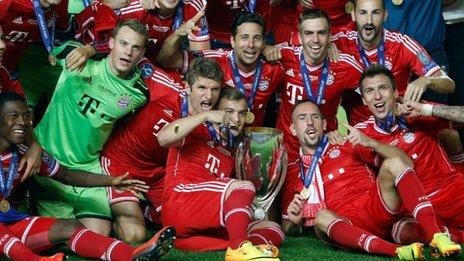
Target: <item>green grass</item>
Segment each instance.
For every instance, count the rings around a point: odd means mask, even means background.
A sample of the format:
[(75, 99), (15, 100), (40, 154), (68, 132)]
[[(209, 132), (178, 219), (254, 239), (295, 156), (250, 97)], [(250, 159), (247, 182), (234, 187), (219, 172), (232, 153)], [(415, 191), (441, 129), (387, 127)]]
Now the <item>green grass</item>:
[[(287, 237), (284, 243), (280, 248), (280, 256), (281, 260), (303, 261), (312, 260), (342, 260), (346, 261), (357, 260), (398, 260), (393, 258), (382, 256), (376, 256), (361, 252), (347, 251), (341, 250), (330, 246), (317, 239), (312, 233), (310, 233), (302, 237)], [(224, 260), (225, 251), (197, 252), (186, 252), (175, 249), (173, 249), (161, 259), (166, 261), (173, 260), (196, 260), (200, 261), (209, 260)], [(60, 248), (59, 251), (64, 251), (67, 256), (67, 260), (74, 261), (88, 260), (79, 257), (65, 248)], [(427, 248), (425, 254), (427, 260), (432, 260)], [(459, 258), (447, 259), (445, 260), (464, 260), (464, 256)], [(50, 253), (58, 252), (56, 250)]]

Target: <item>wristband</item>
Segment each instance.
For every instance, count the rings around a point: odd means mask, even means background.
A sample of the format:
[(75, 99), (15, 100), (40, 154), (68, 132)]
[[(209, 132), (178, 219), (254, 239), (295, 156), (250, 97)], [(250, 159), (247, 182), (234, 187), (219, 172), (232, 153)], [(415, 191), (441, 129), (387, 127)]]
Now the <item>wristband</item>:
[(434, 105), (430, 104), (423, 104), (421, 111), (421, 114), (425, 116), (431, 116), (432, 114)]

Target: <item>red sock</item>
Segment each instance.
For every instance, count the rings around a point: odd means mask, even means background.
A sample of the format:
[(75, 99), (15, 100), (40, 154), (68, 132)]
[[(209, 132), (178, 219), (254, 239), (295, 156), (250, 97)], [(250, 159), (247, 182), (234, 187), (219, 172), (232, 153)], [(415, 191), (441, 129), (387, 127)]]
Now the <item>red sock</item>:
[(413, 169), (407, 169), (395, 179), (395, 184), (401, 197), (403, 203), (405, 207), (411, 214), (419, 223), (425, 231), (427, 237), (427, 241), (430, 241), (433, 237), (434, 234), (441, 231), (436, 221), (436, 216), (432, 205), (425, 195), (423, 188)]
[(11, 232), (6, 228), (2, 225), (0, 225), (0, 249), (3, 254), (9, 258), (13, 260), (23, 261), (39, 260), (40, 256), (35, 254), (24, 244), (17, 238), (13, 236)]
[(244, 184), (238, 186), (232, 190), (224, 204), (224, 218), (225, 226), (227, 230), (229, 236), (230, 242), (230, 247), (234, 249), (238, 248), (243, 241), (247, 240), (247, 228), (251, 221), (251, 204), (255, 195), (255, 190), (252, 184)]
[(134, 248), (121, 241), (111, 238), (100, 235), (91, 231), (91, 230), (84, 228), (79, 228), (74, 232), (69, 241), (69, 246), (71, 250), (83, 257), (98, 259), (111, 260), (131, 260)]
[(280, 228), (278, 227), (273, 226), (269, 226), (269, 227), (258, 228), (250, 230), (249, 229), (248, 235), (248, 239), (253, 245), (266, 244), (270, 244), (279, 247), (282, 243), (284, 239), (284, 234)]
[(358, 227), (356, 227), (340, 219), (337, 219), (329, 225), (326, 234), (336, 242), (340, 246), (349, 248), (354, 249), (360, 249), (364, 250), (369, 253), (375, 254), (379, 254), (391, 256), (397, 256), (395, 251), (398, 246), (379, 238), (364, 230)]
[(451, 240), (454, 242), (461, 244), (464, 244), (464, 231), (454, 228), (448, 228), (448, 231), (451, 236)]
[(424, 230), (416, 220), (411, 218), (404, 218), (394, 224), (391, 231), (391, 235), (393, 240), (397, 243), (403, 245), (407, 245), (411, 244), (415, 242), (429, 243), (426, 234)]

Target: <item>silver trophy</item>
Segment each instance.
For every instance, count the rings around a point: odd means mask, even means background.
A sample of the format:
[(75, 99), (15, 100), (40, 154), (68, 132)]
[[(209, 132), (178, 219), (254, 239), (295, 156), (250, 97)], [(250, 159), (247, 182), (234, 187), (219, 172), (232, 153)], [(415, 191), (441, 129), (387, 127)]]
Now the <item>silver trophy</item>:
[(254, 184), (256, 191), (256, 195), (252, 204), (254, 219), (259, 220), (264, 220), (267, 216), (270, 207), (281, 188), (285, 179), (287, 164), (287, 153), (283, 141), (283, 133), (279, 130), (274, 128), (258, 127), (247, 127), (244, 132), (245, 134), (237, 149), (235, 165), (236, 173), (238, 179), (250, 181)]

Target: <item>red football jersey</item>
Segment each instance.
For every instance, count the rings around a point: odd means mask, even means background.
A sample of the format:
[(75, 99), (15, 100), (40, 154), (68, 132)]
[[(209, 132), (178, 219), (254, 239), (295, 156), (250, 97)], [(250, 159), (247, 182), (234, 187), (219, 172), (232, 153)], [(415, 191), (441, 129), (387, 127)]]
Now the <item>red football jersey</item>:
[[(261, 79), (257, 89), (253, 104), (251, 109), (255, 117), (254, 122), (250, 125), (255, 126), (261, 126), (264, 120), (264, 116), (267, 103), (282, 83), (284, 78), (283, 69), (282, 65), (278, 62), (272, 64), (262, 60), (262, 70)], [(188, 54), (189, 59), (184, 59), (184, 69), (188, 64), (188, 62), (194, 58), (194, 56), (200, 55), (209, 58), (215, 59), (218, 63), (224, 74), (224, 82), (226, 85), (238, 88), (235, 84), (233, 70), (230, 61), (234, 51), (230, 50), (217, 49), (213, 50), (198, 51)], [(255, 76), (256, 70), (249, 72), (244, 72), (238, 68), (242, 82), (244, 86), (247, 97), (250, 97), (252, 90), (252, 86)]]
[(334, 0), (330, 1), (322, 0), (313, 0), (314, 7), (321, 10), (326, 11), (330, 19), (331, 27), (331, 34), (335, 34), (341, 31), (354, 30), (356, 29), (356, 24), (352, 20), (350, 15), (345, 10), (345, 6), (348, 0)]
[[(328, 144), (323, 155), (319, 160), (318, 166), (323, 182), (325, 202), (327, 208), (337, 213), (342, 212), (344, 206), (348, 205), (357, 200), (360, 196), (364, 194), (375, 185), (375, 175), (367, 165), (376, 166), (378, 163), (378, 157), (374, 151), (358, 146), (353, 149), (352, 144), (347, 142), (343, 145), (334, 145)], [(303, 187), (303, 183), (301, 179), (300, 159), (289, 165), (288, 175), (296, 175), (301, 182), (301, 188)], [(303, 168), (305, 173), (310, 166), (305, 163)]]
[(176, 119), (181, 117), (181, 106), (184, 95), (183, 87), (176, 83), (164, 72), (155, 67), (153, 75), (145, 80), (150, 92), (151, 97), (149, 102), (131, 117), (115, 129), (103, 148), (102, 155), (110, 159), (112, 165), (116, 165), (117, 169), (125, 169), (130, 172), (131, 176), (141, 179), (149, 183), (154, 182), (153, 178), (164, 176), (168, 150), (160, 146), (157, 139), (158, 132), (166, 125)]
[[(57, 173), (61, 165), (50, 155), (44, 151), (42, 154), (42, 160), (40, 168), (38, 175), (47, 177), (51, 177)], [(14, 201), (16, 199), (21, 200), (23, 195), (20, 195), (21, 191), (19, 189), (17, 194), (16, 189), (20, 187), (22, 183), (20, 180), (24, 174), (25, 168), (23, 168), (21, 172), (17, 173), (13, 181), (12, 190), (10, 194)], [(1, 153), (0, 154), (0, 158), (2, 165), (2, 174), (6, 179), (10, 164), (13, 156), (12, 151), (6, 151)], [(18, 145), (18, 166), (21, 158), (27, 151), (27, 147), (23, 145)], [(3, 195), (0, 195), (0, 198), (3, 198)]]
[[(0, 23), (2, 27), (5, 42), (7, 47), (3, 59), (4, 66), (10, 71), (17, 68), (19, 62), (22, 55), (30, 44), (37, 41), (42, 41), (40, 31), (31, 0), (8, 0), (4, 1), (0, 1), (0, 14)], [(49, 28), (55, 23), (55, 28), (58, 30), (65, 30), (69, 27), (67, 7), (68, 7), (68, 0), (62, 0), (58, 5), (47, 10), (44, 10), (45, 19)]]
[(167, 162), (165, 182), (165, 188), (164, 201), (167, 199), (176, 185), (186, 183), (197, 183), (216, 180), (218, 178), (227, 178), (233, 176), (235, 165), (235, 157), (234, 152), (227, 147), (225, 142), (215, 143), (208, 131), (207, 125), (203, 123), (195, 128), (184, 140), (182, 146), (170, 148)]
[[(440, 146), (437, 141), (425, 133), (419, 130), (410, 130), (412, 131), (401, 130), (397, 125), (393, 127), (391, 133), (388, 133), (378, 127), (372, 115), (368, 120), (355, 126), (370, 137), (390, 145), (396, 146), (406, 152), (406, 154), (412, 158), (417, 175), (421, 182), (427, 195), (438, 191), (440, 187), (452, 183), (454, 179), (462, 179), (462, 175), (456, 171), (449, 161), (445, 152)], [(409, 122), (409, 126), (415, 127), (414, 122)]]
[[(290, 125), (292, 121), (291, 115), (293, 108), (297, 101), (308, 100), (309, 98), (304, 86), (301, 72), (299, 58), (302, 51), (302, 47), (297, 47), (293, 48), (287, 47), (282, 47), (282, 57), (281, 62), (285, 71), (285, 85), (281, 92), (281, 105), (277, 120), (276, 126), (284, 132), (284, 141), (286, 145), (290, 162), (297, 157), (299, 145), (297, 138), (293, 136), (290, 130)], [(350, 89), (356, 89), (362, 72), (362, 68), (352, 56), (345, 54), (340, 54), (340, 60), (336, 63), (329, 62), (329, 71), (323, 99), (320, 108), (327, 121), (327, 131), (337, 130), (336, 114), (344, 91)], [(317, 96), (323, 63), (314, 67), (307, 65), (310, 75), (311, 85), (314, 96)]]
[[(397, 89), (400, 96), (404, 95), (412, 74), (419, 76), (429, 76), (440, 69), (440, 68), (430, 57), (422, 46), (414, 40), (407, 36), (399, 33), (389, 31), (384, 29), (385, 66), (392, 71), (397, 85)], [(340, 51), (354, 55), (361, 64), (363, 63), (357, 46), (358, 42), (358, 33), (355, 31), (350, 31), (346, 32), (341, 32), (334, 36), (333, 39)], [(348, 103), (343, 102), (350, 116), (350, 123), (354, 124), (366, 120), (371, 114), (367, 108), (362, 103), (361, 96), (353, 92), (349, 99), (345, 99)], [(370, 62), (378, 63), (378, 52), (376, 48), (365, 52)]]
[[(174, 32), (173, 27), (174, 23), (175, 13), (168, 17), (160, 17), (156, 10), (150, 11), (145, 11), (138, 0), (133, 0), (129, 6), (125, 7), (120, 10), (120, 18), (125, 20), (132, 18), (137, 20), (147, 25), (150, 41), (153, 46), (146, 50), (149, 52), (145, 55), (152, 60), (154, 60), (166, 38)], [(195, 16), (198, 12), (204, 8), (204, 2), (200, 0), (186, 0), (178, 2), (183, 5), (183, 12), (182, 23), (189, 20)], [(202, 29), (201, 30), (192, 32), (196, 37), (189, 37), (189, 40), (198, 42), (209, 41), (209, 36), (208, 25), (204, 16), (195, 24)]]

